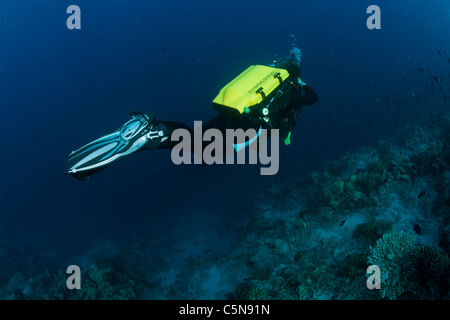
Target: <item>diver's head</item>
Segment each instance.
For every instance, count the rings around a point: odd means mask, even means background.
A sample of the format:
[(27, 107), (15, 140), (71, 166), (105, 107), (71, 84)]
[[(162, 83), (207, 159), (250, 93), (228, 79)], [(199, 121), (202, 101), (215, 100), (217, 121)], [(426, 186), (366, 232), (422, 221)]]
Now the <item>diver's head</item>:
[(301, 58), (302, 56), (301, 51), (300, 49), (296, 47), (292, 47), (290, 51), (289, 50), (289, 54), (294, 60), (298, 65), (300, 68), (301, 62)]

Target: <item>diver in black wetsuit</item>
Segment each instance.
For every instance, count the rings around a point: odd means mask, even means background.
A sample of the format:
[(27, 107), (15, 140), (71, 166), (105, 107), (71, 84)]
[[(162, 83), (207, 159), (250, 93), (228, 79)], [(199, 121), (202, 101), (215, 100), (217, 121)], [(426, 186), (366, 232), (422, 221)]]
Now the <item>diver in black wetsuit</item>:
[[(214, 100), (213, 107), (220, 113), (217, 117), (203, 124), (203, 129), (215, 128), (223, 132), (227, 129), (279, 129), (279, 137), (285, 137), (284, 141), (287, 146), (290, 142), (290, 136), (302, 107), (314, 104), (318, 100), (318, 96), (311, 87), (304, 83), (301, 79), (299, 49), (293, 48), (286, 57), (273, 63), (270, 67), (258, 66), (260, 70), (270, 70), (269, 75), (254, 85), (252, 90), (247, 90), (248, 85), (243, 74), (238, 77), (240, 82), (246, 85), (243, 95), (247, 95), (246, 99), (255, 100), (256, 96), (260, 100), (243, 108), (239, 106), (225, 106)], [(179, 141), (171, 141), (171, 134), (177, 129), (185, 129), (192, 133), (193, 130), (184, 123), (171, 121), (158, 121), (150, 112), (131, 112), (132, 119), (117, 129), (87, 144), (69, 155), (66, 162), (67, 169), (64, 173), (69, 173), (79, 180), (85, 180), (95, 173), (105, 168), (117, 160), (123, 157), (138, 151), (164, 148), (169, 149), (173, 148)], [(276, 83), (276, 88), (266, 94), (263, 87), (258, 87), (267, 79)], [(281, 73), (276, 71), (281, 71), (286, 79), (282, 79)]]

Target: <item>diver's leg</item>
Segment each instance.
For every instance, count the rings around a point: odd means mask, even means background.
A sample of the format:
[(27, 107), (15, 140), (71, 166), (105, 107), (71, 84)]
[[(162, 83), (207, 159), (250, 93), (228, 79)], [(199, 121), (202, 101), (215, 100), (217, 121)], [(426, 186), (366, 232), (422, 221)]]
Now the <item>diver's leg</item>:
[[(226, 121), (221, 117), (219, 116), (201, 124), (203, 125), (200, 133), (202, 142), (200, 146), (195, 144), (195, 134), (200, 134), (190, 127), (185, 124), (180, 122), (168, 121), (161, 121), (161, 123), (165, 125), (167, 129), (166, 130), (168, 137), (170, 138), (160, 143), (159, 148), (172, 149), (177, 148), (178, 152), (182, 152), (180, 151), (183, 150), (183, 152), (188, 152), (193, 155), (200, 155), (202, 159), (205, 148), (209, 143), (208, 142), (204, 143), (203, 139), (203, 135), (207, 130), (212, 129), (216, 129), (220, 131), (225, 142), (225, 136), (227, 127)], [(189, 142), (188, 146), (181, 140), (172, 140), (172, 133), (178, 129), (183, 129), (187, 131), (189, 135)], [(219, 152), (224, 155), (226, 154), (226, 148), (225, 144), (223, 150), (215, 150)], [(181, 139), (185, 139), (182, 136)]]
[[(161, 142), (158, 146), (158, 148), (167, 149), (172, 149), (175, 145), (179, 143), (178, 141), (172, 141), (171, 137), (173, 132), (178, 129), (184, 129), (188, 131), (193, 138), (194, 130), (182, 122), (168, 121), (160, 121), (160, 123), (166, 127), (165, 131), (168, 138)], [(193, 141), (193, 139), (190, 140)]]
[[(182, 122), (168, 121), (159, 121), (167, 127), (166, 131), (169, 137), (170, 138), (162, 142), (159, 146), (159, 148), (171, 149), (180, 142), (178, 141), (172, 141), (171, 136), (174, 131), (178, 129), (184, 129), (188, 131), (191, 136), (191, 150), (194, 150), (193, 146), (194, 138), (194, 130), (190, 127)], [(226, 126), (225, 121), (219, 116), (210, 120), (205, 123), (202, 123), (202, 131), (204, 132), (209, 129), (217, 129), (221, 131), (224, 136), (226, 131)]]

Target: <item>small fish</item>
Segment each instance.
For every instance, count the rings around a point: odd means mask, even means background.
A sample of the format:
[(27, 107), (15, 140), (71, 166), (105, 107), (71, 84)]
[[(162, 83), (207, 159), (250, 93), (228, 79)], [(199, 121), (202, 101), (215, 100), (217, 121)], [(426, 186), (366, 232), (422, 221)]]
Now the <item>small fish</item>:
[(346, 219), (345, 219), (341, 221), (339, 227), (340, 225), (340, 227), (344, 225), (346, 221)]
[(441, 81), (439, 77), (437, 76), (433, 76), (433, 79), (437, 82), (439, 83)]
[(420, 72), (425, 72), (425, 69), (421, 68), (422, 67), (418, 67), (417, 70)]
[(437, 50), (437, 53), (441, 56), (442, 56), (442, 52), (439, 50)]
[(426, 191), (424, 191), (426, 190), (422, 191), (418, 194), (417, 198), (419, 199), (423, 197), (425, 195)]

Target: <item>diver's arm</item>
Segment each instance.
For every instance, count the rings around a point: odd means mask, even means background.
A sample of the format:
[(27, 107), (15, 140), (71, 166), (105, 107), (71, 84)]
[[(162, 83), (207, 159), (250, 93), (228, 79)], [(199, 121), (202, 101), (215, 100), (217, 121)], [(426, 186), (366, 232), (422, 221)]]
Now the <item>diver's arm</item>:
[[(298, 90), (289, 103), (287, 110), (281, 118), (280, 122), (278, 124), (278, 128), (280, 131), (280, 137), (287, 137), (284, 142), (286, 145), (290, 144), (290, 133), (296, 125), (296, 120), (298, 115), (301, 111), (301, 107), (304, 106), (311, 105), (318, 101), (318, 96), (312, 88), (305, 83), (299, 78), (299, 84)], [(302, 95), (302, 88), (304, 93)]]
[(306, 85), (306, 84), (302, 86), (302, 88), (305, 94), (300, 96), (299, 98), (298, 105), (302, 106), (306, 106), (311, 105), (317, 102), (319, 98), (315, 91), (308, 85)]

